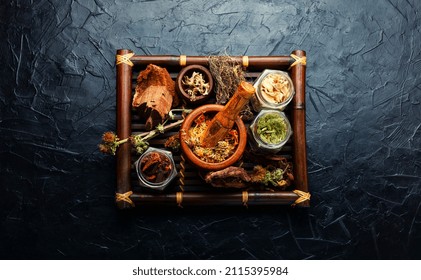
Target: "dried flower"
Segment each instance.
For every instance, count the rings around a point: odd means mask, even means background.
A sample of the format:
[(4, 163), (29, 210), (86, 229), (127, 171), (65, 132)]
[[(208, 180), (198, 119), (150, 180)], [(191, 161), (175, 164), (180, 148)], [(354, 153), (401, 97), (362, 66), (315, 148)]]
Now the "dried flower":
[(104, 153), (115, 155), (117, 149), (122, 143), (130, 142), (135, 149), (138, 154), (141, 154), (147, 150), (149, 146), (148, 140), (153, 138), (160, 133), (164, 133), (166, 129), (167, 130), (171, 129), (180, 125), (185, 120), (180, 120), (175, 122), (168, 125), (164, 125), (165, 123), (158, 125), (154, 130), (131, 136), (125, 139), (120, 140), (113, 132), (108, 132), (104, 133), (102, 138), (102, 142), (99, 146), (99, 150)]
[(107, 132), (105, 132), (102, 137), (103, 142), (107, 143), (111, 143), (115, 141), (116, 141), (116, 136), (113, 132), (109, 131)]
[(99, 150), (104, 153), (115, 155), (118, 146), (128, 141), (128, 139), (125, 139), (121, 140), (112, 132), (105, 132), (102, 137), (102, 142), (99, 146)]
[(159, 124), (156, 126), (156, 130), (160, 133), (163, 134), (165, 129), (164, 126), (164, 124)]
[(137, 154), (142, 154), (148, 149), (149, 145), (149, 143), (145, 140), (147, 136), (153, 133), (153, 131), (151, 131), (145, 136), (143, 138), (141, 134), (136, 135), (132, 135), (130, 138), (130, 142), (131, 142), (135, 149)]
[(215, 147), (209, 148), (202, 147), (200, 144), (200, 140), (203, 134), (206, 130), (208, 125), (208, 120), (205, 115), (201, 114), (195, 121), (196, 125), (190, 128), (188, 132), (189, 136), (188, 139), (185, 140), (187, 145), (191, 148), (192, 152), (201, 160), (210, 163), (216, 163), (221, 162), (233, 155), (238, 145), (238, 131), (235, 129), (230, 130), (224, 139), (220, 140)]
[(110, 149), (109, 146), (108, 146), (104, 144), (99, 144), (99, 146), (100, 152), (105, 153), (110, 153)]
[(278, 168), (277, 168), (272, 171), (267, 170), (264, 178), (262, 182), (266, 185), (270, 184), (269, 183), (273, 185), (271, 186), (278, 186), (278, 182), (280, 182), (283, 178), (284, 171), (282, 169)]
[(289, 173), (287, 169), (289, 166), (286, 167), (285, 170), (281, 168), (275, 168), (274, 166), (270, 166), (270, 165), (265, 168), (260, 165), (256, 165), (258, 166), (255, 166), (251, 177), (252, 177), (252, 182), (257, 183), (262, 183), (267, 186), (269, 184), (275, 187), (281, 187), (283, 188), (289, 185), (287, 181), (285, 180), (288, 178), (284, 178), (284, 175), (289, 175)]
[(170, 136), (166, 141), (164, 145), (167, 148), (169, 148), (173, 150), (174, 151), (178, 151), (180, 147), (180, 143), (179, 134), (175, 134), (175, 135)]

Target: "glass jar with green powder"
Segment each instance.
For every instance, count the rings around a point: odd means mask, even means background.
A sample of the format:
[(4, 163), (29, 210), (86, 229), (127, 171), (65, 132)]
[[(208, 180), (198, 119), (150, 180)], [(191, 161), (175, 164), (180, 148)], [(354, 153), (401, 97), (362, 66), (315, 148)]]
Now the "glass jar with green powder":
[(289, 139), (292, 134), (292, 129), (289, 121), (285, 114), (282, 111), (265, 109), (258, 114), (250, 126), (251, 140), (251, 147), (253, 151), (265, 153), (276, 153), (280, 151), (285, 144)]

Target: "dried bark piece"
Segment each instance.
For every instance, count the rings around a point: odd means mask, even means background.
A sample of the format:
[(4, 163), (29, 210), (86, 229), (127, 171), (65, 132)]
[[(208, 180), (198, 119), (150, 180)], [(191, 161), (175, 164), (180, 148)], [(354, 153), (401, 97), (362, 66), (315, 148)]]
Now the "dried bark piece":
[(234, 188), (242, 188), (246, 187), (246, 183), (251, 181), (251, 178), (247, 172), (243, 168), (231, 166), (222, 170), (217, 171), (208, 173), (205, 177), (205, 182), (210, 183), (213, 187)]
[(139, 115), (146, 120), (145, 127), (146, 130), (151, 130), (161, 123), (162, 123), (171, 108), (178, 105), (178, 98), (175, 92), (175, 83), (171, 78), (167, 70), (158, 66), (151, 64), (149, 64), (146, 69), (140, 72), (137, 78), (137, 83), (133, 100), (132, 106), (139, 109)]

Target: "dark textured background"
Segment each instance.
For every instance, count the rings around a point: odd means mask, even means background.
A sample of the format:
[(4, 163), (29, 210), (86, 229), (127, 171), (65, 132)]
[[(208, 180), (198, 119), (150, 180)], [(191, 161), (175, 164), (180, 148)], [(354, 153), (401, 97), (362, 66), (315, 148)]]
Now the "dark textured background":
[[(0, 257), (4, 259), (122, 259), (232, 259), (398, 259), (421, 258), (421, 112), (420, 107), (421, 79), (421, 4), (419, 0), (355, 1), (177, 1), (79, 0), (19, 1), (3, 1), (0, 5), (1, 58), (0, 101)], [(115, 167), (114, 158), (100, 154), (96, 149), (102, 132), (115, 129), (115, 50), (122, 48), (132, 49), (138, 54), (172, 54), (209, 55), (224, 52), (234, 55), (285, 55), (296, 49), (307, 50), (307, 136), (309, 179), (313, 204), (309, 210), (282, 208), (244, 209), (240, 208), (157, 211), (138, 211), (134, 213), (121, 213), (114, 207)]]

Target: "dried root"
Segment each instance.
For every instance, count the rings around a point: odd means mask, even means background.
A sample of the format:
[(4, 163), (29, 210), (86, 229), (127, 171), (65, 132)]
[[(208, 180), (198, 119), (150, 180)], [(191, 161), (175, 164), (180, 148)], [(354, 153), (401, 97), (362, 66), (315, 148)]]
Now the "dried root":
[[(232, 58), (228, 56), (213, 56), (209, 58), (209, 65), (210, 71), (215, 81), (216, 100), (216, 104), (226, 104), (233, 95), (241, 82), (246, 80), (243, 69), (241, 64), (237, 62)], [(249, 105), (246, 105), (240, 114), (243, 120), (251, 120), (253, 117), (253, 113), (252, 113)]]
[(246, 183), (251, 181), (251, 178), (247, 172), (243, 168), (231, 166), (225, 169), (218, 171), (208, 173), (205, 177), (205, 181), (215, 187), (234, 188), (242, 188), (246, 187)]
[(292, 184), (294, 178), (292, 174), (292, 166), (290, 163), (282, 161), (278, 166), (270, 165), (264, 167), (259, 165), (255, 166), (252, 172), (247, 172), (244, 168), (232, 166), (222, 170), (208, 173), (205, 177), (205, 181), (215, 187), (226, 188), (244, 188), (250, 186), (263, 186), (267, 188), (280, 190), (284, 190)]

